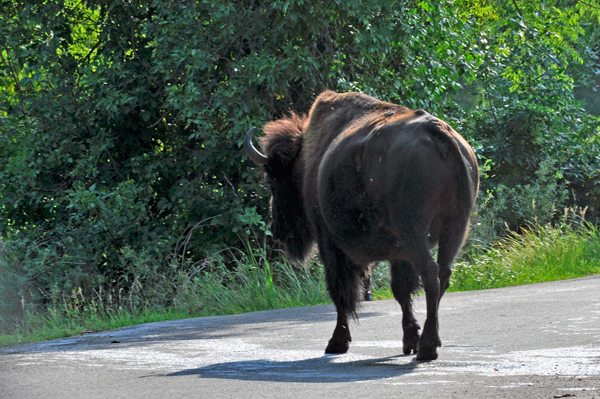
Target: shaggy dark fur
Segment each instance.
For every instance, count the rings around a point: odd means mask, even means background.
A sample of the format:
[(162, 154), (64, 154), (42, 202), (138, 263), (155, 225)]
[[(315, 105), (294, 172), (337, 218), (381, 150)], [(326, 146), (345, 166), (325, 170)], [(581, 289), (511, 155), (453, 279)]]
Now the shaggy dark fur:
[(303, 134), (307, 119), (292, 113), (292, 115), (270, 123), (264, 127), (265, 136), (260, 140), (268, 158), (267, 163), (263, 165), (267, 183), (272, 193), (271, 204), (271, 213), (272, 219), (271, 230), (276, 240), (282, 244), (287, 255), (294, 261), (303, 262), (312, 253), (314, 245), (314, 231), (305, 213), (302, 189), (303, 161), (300, 155), (303, 142)]

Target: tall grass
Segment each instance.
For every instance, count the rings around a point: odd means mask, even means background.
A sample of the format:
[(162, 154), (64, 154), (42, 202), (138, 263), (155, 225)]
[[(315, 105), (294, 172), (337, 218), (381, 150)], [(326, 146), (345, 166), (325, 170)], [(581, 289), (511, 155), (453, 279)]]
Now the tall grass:
[(214, 268), (206, 273), (203, 279), (198, 281), (198, 288), (202, 293), (204, 307), (200, 315), (219, 315), (240, 313), (280, 308), (304, 306), (327, 303), (328, 297), (326, 292), (322, 267), (314, 262), (303, 269), (295, 268), (288, 262), (278, 262), (270, 263), (262, 255), (260, 264), (254, 254), (250, 251), (249, 262), (245, 256), (240, 258), (235, 268), (231, 269), (222, 262), (217, 262)]
[[(330, 302), (325, 287), (322, 265), (313, 262), (304, 268), (297, 268), (286, 262), (269, 262), (263, 250), (252, 250), (249, 245), (246, 251), (230, 250), (226, 256), (218, 254), (204, 260), (200, 266), (174, 264), (168, 275), (154, 264), (151, 257), (144, 254), (124, 253), (123, 257), (129, 259), (133, 277), (127, 294), (106, 292), (99, 288), (90, 294), (80, 288), (74, 290), (68, 295), (50, 295), (42, 307), (27, 302), (23, 296), (15, 306), (21, 308), (20, 317), (0, 317), (0, 346), (50, 339), (148, 322), (187, 317), (233, 314), (278, 308), (305, 306)], [(575, 227), (567, 224), (560, 227), (535, 226), (501, 240), (483, 252), (468, 252), (456, 261), (449, 291), (459, 291), (485, 289), (578, 277), (600, 273), (600, 231), (592, 225), (582, 223)], [(393, 298), (389, 285), (389, 266), (380, 263), (373, 271), (374, 299)], [(0, 288), (6, 291), (10, 284), (6, 280)]]
[(514, 233), (500, 241), (484, 254), (476, 254), (464, 260), (455, 263), (451, 282), (450, 291), (458, 291), (475, 290), (558, 280), (585, 276), (600, 273), (600, 235), (597, 227), (584, 223), (579, 227), (562, 226), (561, 228), (536, 226), (525, 230), (519, 234)]
[[(70, 295), (51, 295), (43, 306), (35, 306), (22, 300), (19, 317), (0, 317), (0, 345), (6, 345), (52, 339), (93, 331), (103, 330), (156, 321), (199, 316), (226, 315), (279, 308), (296, 307), (327, 303), (328, 299), (325, 287), (322, 267), (316, 263), (312, 263), (303, 268), (297, 268), (286, 262), (269, 262), (263, 252), (230, 250), (227, 263), (224, 256), (217, 254), (204, 260), (201, 270), (185, 268), (181, 265), (175, 265), (169, 279), (159, 272), (146, 254), (139, 254), (130, 266), (133, 273), (131, 287), (126, 295), (106, 293), (102, 289), (94, 290), (92, 296), (86, 296), (81, 288), (73, 290)], [(125, 252), (124, 257), (134, 256)]]

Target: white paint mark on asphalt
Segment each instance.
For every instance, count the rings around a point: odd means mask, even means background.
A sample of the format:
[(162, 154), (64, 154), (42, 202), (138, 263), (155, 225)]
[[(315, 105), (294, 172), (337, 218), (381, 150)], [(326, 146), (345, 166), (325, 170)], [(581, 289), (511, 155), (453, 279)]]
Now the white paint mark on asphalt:
[[(315, 380), (326, 378), (342, 381), (365, 381), (365, 371), (370, 375), (381, 375), (381, 383), (404, 384), (401, 377), (413, 378), (417, 376), (443, 376), (450, 377), (458, 375), (503, 376), (551, 375), (562, 376), (600, 375), (600, 347), (587, 346), (510, 352), (506, 354), (493, 353), (493, 351), (479, 351), (473, 361), (438, 360), (433, 362), (416, 362), (413, 356), (401, 356), (379, 359), (353, 353), (343, 355), (323, 356), (321, 351), (291, 350), (278, 350), (266, 349), (260, 345), (239, 339), (219, 339), (221, 340), (164, 341), (159, 344), (130, 347), (124, 346), (117, 351), (110, 349), (77, 350), (55, 352), (49, 360), (47, 353), (43, 355), (46, 363), (67, 361), (92, 367), (100, 363), (109, 363), (120, 370), (146, 370), (150, 367), (166, 373), (199, 374), (228, 378), (247, 378), (250, 373), (255, 373), (255, 378), (276, 377), (293, 380)], [(20, 357), (20, 365), (32, 364), (42, 357), (42, 353), (33, 353)], [(469, 352), (472, 348), (453, 347), (445, 349), (447, 357), (455, 357), (452, 352)], [(399, 346), (398, 341), (377, 342), (378, 347), (390, 348)], [(450, 379), (432, 378), (429, 383), (447, 383)], [(375, 342), (364, 342), (362, 346), (374, 346)], [(501, 386), (508, 389), (514, 386)]]
[[(402, 386), (402, 385), (407, 386), (417, 386), (421, 385), (438, 384), (456, 384), (463, 385), (468, 384), (464, 382), (460, 382), (452, 380), (428, 380), (426, 381), (418, 381), (396, 382), (390, 382), (389, 385)], [(363, 381), (366, 382), (371, 382), (369, 381)]]

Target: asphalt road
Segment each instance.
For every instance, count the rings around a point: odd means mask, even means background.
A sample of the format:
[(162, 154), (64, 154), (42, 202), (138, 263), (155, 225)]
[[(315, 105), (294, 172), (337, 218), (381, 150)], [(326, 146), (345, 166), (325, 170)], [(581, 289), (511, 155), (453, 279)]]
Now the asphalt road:
[[(335, 325), (335, 310), (331, 305), (260, 312), (233, 316), (211, 317), (154, 323), (36, 344), (0, 349), (0, 398), (288, 398), (533, 398), (600, 398), (600, 276), (590, 278), (474, 292), (448, 294), (443, 298), (440, 311), (440, 333), (443, 343), (438, 361), (417, 362), (414, 355), (402, 355), (400, 307), (392, 300), (363, 303), (359, 321), (351, 324), (353, 341), (346, 355), (324, 355), (324, 349)], [(417, 318), (423, 324), (425, 299), (416, 298)]]

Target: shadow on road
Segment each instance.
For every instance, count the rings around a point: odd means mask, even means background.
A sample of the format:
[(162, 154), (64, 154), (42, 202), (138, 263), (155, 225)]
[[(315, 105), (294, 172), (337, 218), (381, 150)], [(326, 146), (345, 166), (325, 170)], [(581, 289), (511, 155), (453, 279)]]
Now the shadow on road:
[[(326, 355), (322, 357), (293, 361), (253, 360), (221, 363), (193, 369), (189, 369), (163, 375), (159, 377), (171, 377), (196, 375), (202, 378), (230, 379), (241, 380), (280, 382), (296, 382), (325, 383), (350, 382), (385, 379), (409, 374), (424, 362), (418, 362), (413, 355), (405, 355), (364, 360), (349, 361), (343, 355), (339, 356)], [(143, 377), (158, 377), (157, 375)]]

